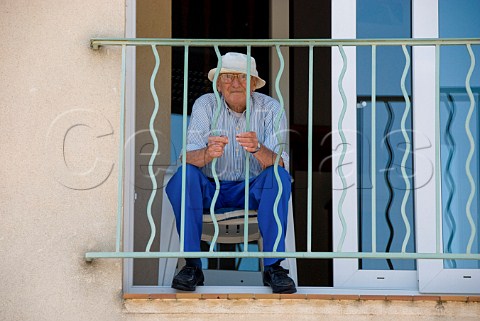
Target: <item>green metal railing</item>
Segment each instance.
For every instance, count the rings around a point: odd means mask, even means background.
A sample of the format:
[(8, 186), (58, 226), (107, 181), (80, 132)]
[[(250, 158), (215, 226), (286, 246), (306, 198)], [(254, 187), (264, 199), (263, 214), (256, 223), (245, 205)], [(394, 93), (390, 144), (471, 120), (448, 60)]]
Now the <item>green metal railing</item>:
[[(185, 252), (183, 232), (185, 228), (185, 169), (186, 152), (183, 148), (182, 202), (180, 244), (180, 252), (152, 252), (151, 247), (155, 233), (155, 226), (151, 210), (157, 187), (157, 182), (152, 170), (154, 158), (157, 153), (158, 145), (153, 124), (159, 105), (154, 82), (160, 63), (157, 46), (184, 47), (183, 143), (186, 147), (187, 115), (188, 72), (189, 51), (190, 47), (206, 47), (215, 49), (218, 60), (217, 71), (214, 77), (214, 84), (218, 78), (221, 65), (219, 47), (247, 47), (247, 56), (251, 57), (251, 47), (275, 47), (280, 64), (275, 83), (276, 92), (283, 110), (283, 99), (279, 86), (284, 66), (284, 62), (280, 47), (305, 47), (309, 49), (308, 102), (308, 134), (307, 241), (307, 252), (282, 252), (281, 256), (287, 258), (322, 258), (429, 259), (466, 260), (480, 260), (480, 253), (472, 253), (472, 245), (476, 236), (478, 226), (472, 218), (471, 205), (476, 192), (476, 185), (469, 170), (475, 147), (475, 141), (470, 132), (470, 121), (475, 105), (470, 86), (470, 79), (476, 62), (470, 46), (480, 44), (480, 39), (349, 39), (343, 40), (315, 39), (294, 40), (290, 39), (242, 40), (172, 39), (91, 39), (91, 46), (94, 50), (104, 46), (122, 46), (122, 88), (120, 121), (121, 121), (118, 182), (118, 201), (116, 247), (115, 252), (87, 252), (84, 257), (89, 261), (98, 258), (185, 258), (192, 257), (215, 258), (267, 258), (280, 256), (276, 249), (281, 231), (280, 227), (273, 252), (248, 252), (248, 184), (245, 185), (245, 213), (244, 252), (214, 252), (214, 247), (218, 233), (218, 228), (213, 211), (214, 202), (210, 210), (215, 227), (215, 234), (209, 252)], [(381, 46), (400, 46), (405, 56), (405, 67), (400, 81), (405, 105), (405, 109), (402, 121), (402, 130), (406, 146), (412, 145), (405, 130), (405, 120), (412, 104), (405, 88), (405, 79), (410, 67), (411, 57), (406, 47), (421, 46), (435, 47), (436, 57), (436, 139), (435, 144), (436, 150), (440, 151), (440, 67), (440, 46), (464, 45), (470, 54), (471, 66), (466, 77), (466, 86), (471, 104), (468, 118), (465, 125), (470, 144), (470, 152), (465, 166), (470, 185), (470, 194), (466, 210), (467, 217), (470, 224), (470, 238), (464, 253), (443, 253), (441, 243), (441, 218), (440, 156), (438, 151), (435, 161), (436, 195), (432, 195), (437, 201), (436, 226), (436, 251), (432, 253), (408, 253), (405, 246), (413, 232), (405, 213), (405, 204), (410, 192), (408, 175), (405, 171), (405, 162), (410, 153), (410, 147), (406, 148), (402, 160), (402, 173), (406, 187), (401, 210), (406, 232), (401, 252), (377, 252), (377, 226), (376, 191), (374, 186), (372, 193), (372, 252), (346, 252), (342, 250), (348, 230), (348, 225), (343, 212), (343, 207), (346, 196), (349, 192), (342, 168), (346, 153), (347, 140), (343, 121), (348, 106), (343, 84), (348, 65), (348, 60), (343, 47), (370, 46), (372, 51), (372, 92), (371, 99), (372, 115), (371, 134), (375, 138), (376, 128), (376, 49)], [(147, 215), (151, 228), (151, 236), (144, 252), (125, 252), (121, 251), (123, 204), (123, 180), (124, 138), (125, 100), (126, 46), (151, 46), (155, 59), (155, 68), (151, 77), (150, 86), (155, 106), (150, 122), (150, 130), (154, 144), (154, 151), (149, 163), (149, 171), (152, 182), (152, 193), (148, 203)], [(312, 185), (313, 115), (313, 53), (315, 47), (330, 47), (338, 49), (342, 59), (342, 69), (338, 79), (338, 89), (343, 103), (337, 127), (341, 142), (343, 147), (337, 164), (338, 172), (343, 188), (336, 209), (342, 228), (339, 241), (334, 252), (312, 252)], [(372, 180), (376, 171), (375, 148), (372, 143)], [(215, 172), (215, 160), (212, 164), (216, 186), (215, 201), (219, 187), (219, 182)], [(275, 173), (281, 190), (281, 185), (277, 170), (281, 149), (275, 162)], [(247, 98), (247, 131), (249, 127), (250, 102)], [(219, 92), (212, 86), (217, 99), (217, 106), (220, 106)], [(246, 171), (246, 180), (248, 183), (249, 164), (247, 154)], [(250, 75), (250, 59), (248, 59), (247, 74)], [(247, 77), (247, 92), (250, 87), (250, 77)], [(279, 228), (278, 215), (275, 207), (274, 212)]]

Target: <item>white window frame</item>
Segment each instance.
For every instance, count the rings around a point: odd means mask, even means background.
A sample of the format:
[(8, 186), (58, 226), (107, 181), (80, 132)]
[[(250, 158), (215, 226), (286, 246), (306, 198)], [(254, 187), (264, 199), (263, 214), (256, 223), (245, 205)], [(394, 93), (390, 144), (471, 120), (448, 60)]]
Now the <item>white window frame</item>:
[[(413, 91), (416, 105), (423, 107), (414, 109), (414, 128), (422, 128), (422, 133), (415, 131), (414, 140), (419, 141), (425, 141), (432, 148), (425, 148), (417, 147), (415, 162), (417, 170), (423, 168), (426, 174), (434, 174), (435, 168), (435, 153), (440, 151), (435, 150), (435, 123), (422, 121), (422, 119), (435, 119), (435, 47), (418, 47), (413, 50), (414, 55), (413, 66), (414, 73), (413, 78)], [(419, 293), (453, 293), (464, 294), (480, 292), (480, 269), (444, 269), (444, 260), (417, 260), (417, 265), (419, 280)], [(428, 252), (432, 253), (436, 251), (436, 216), (437, 204), (442, 204), (441, 199), (437, 202), (430, 196), (435, 195), (436, 177), (432, 175), (430, 183), (424, 187), (416, 190), (416, 226), (422, 226), (422, 231), (416, 235), (418, 252)], [(413, 8), (413, 29), (415, 38), (438, 38), (439, 34), (438, 0), (415, 0)], [(423, 161), (431, 159), (431, 163)], [(431, 170), (424, 167), (431, 166)], [(442, 208), (438, 209), (441, 214)]]
[[(371, 271), (358, 269), (358, 259), (334, 259), (334, 288), (341, 289), (389, 289), (418, 291), (422, 293), (479, 293), (480, 285), (480, 270), (468, 269), (444, 269), (443, 260), (417, 260), (417, 271)], [(422, 133), (415, 131), (413, 138), (415, 142), (414, 159), (416, 171), (415, 179), (425, 182), (426, 176), (430, 176), (434, 170), (435, 148), (435, 130), (433, 122), (421, 122), (422, 119), (434, 119), (435, 105), (435, 49), (431, 47), (417, 47), (412, 49), (412, 91), (414, 104), (424, 108), (413, 108), (414, 128), (422, 128)], [(343, 212), (348, 222), (348, 231), (342, 251), (349, 252), (358, 252), (357, 192), (356, 129), (356, 51), (354, 47), (344, 47), (349, 62), (343, 85), (348, 102), (347, 111), (344, 121), (344, 128), (349, 128), (345, 134), (349, 143), (343, 169), (349, 185), (347, 196), (344, 202)], [(126, 138), (124, 226), (130, 229), (124, 231), (124, 251), (133, 251), (133, 218), (135, 193), (134, 188), (134, 160), (135, 140), (127, 140), (135, 134), (135, 47), (127, 47), (126, 102)], [(423, 228), (415, 234), (417, 252), (426, 253), (435, 252), (435, 201), (432, 197), (435, 193), (435, 175), (428, 184), (415, 191), (415, 225)], [(438, 0), (412, 0), (412, 29), (414, 38), (438, 38)], [(332, 4), (332, 39), (351, 39), (356, 37), (356, 0), (334, 0)], [(336, 85), (342, 66), (342, 59), (337, 48), (332, 48), (332, 124), (337, 124), (342, 106), (342, 101)], [(162, 287), (152, 286), (133, 286), (133, 259), (124, 259), (124, 267), (123, 290), (128, 293), (149, 293)], [(126, 0), (126, 38), (135, 38), (136, 0)], [(341, 223), (338, 216), (333, 214), (333, 251), (337, 251), (341, 233)], [(341, 195), (341, 182), (338, 175), (333, 175), (333, 213), (337, 212), (336, 206)], [(334, 133), (332, 142), (333, 150), (333, 164), (338, 163), (340, 143), (338, 133)], [(336, 289), (316, 288), (314, 292), (330, 292)], [(288, 85), (282, 83), (282, 94), (285, 87), (288, 91)], [(332, 173), (337, 173), (335, 165)]]
[[(135, 171), (135, 143), (136, 95), (136, 50), (135, 46), (127, 46), (126, 51), (126, 60), (125, 113), (125, 164), (124, 187), (124, 212), (123, 225), (125, 228), (123, 232), (124, 237), (123, 242), (123, 251), (128, 252), (133, 252), (133, 239), (134, 235), (133, 230), (133, 220), (135, 193), (135, 179), (134, 175)], [(126, 0), (125, 38), (136, 38), (136, 0)], [(127, 293), (134, 293), (133, 286), (133, 258), (124, 259), (123, 270), (123, 291)]]
[[(436, 202), (435, 195), (436, 178), (433, 174), (435, 170), (435, 123), (424, 119), (435, 119), (435, 47), (414, 47), (412, 51), (412, 93), (414, 105), (422, 108), (412, 108), (414, 146), (413, 155), (415, 167), (415, 186), (423, 186), (415, 190), (415, 226), (422, 229), (415, 231), (416, 251), (420, 253), (434, 253), (436, 249), (436, 205), (442, 202)], [(417, 261), (417, 271), (394, 271), (360, 270), (357, 259), (334, 259), (334, 288), (343, 288), (412, 290), (422, 293), (480, 293), (480, 269), (444, 269), (444, 260), (421, 259)], [(349, 64), (343, 83), (348, 104), (343, 127), (350, 130), (345, 133), (348, 144), (348, 149), (343, 169), (346, 174), (349, 188), (343, 207), (343, 212), (348, 223), (348, 230), (342, 251), (347, 252), (358, 252), (357, 162), (355, 157), (357, 152), (356, 131), (356, 53), (354, 47), (344, 47)], [(438, 38), (438, 0), (412, 0), (412, 38)], [(332, 0), (332, 39), (356, 39), (356, 0)], [(342, 107), (342, 100), (338, 91), (337, 85), (343, 61), (337, 48), (332, 48), (332, 124), (337, 124)], [(339, 174), (333, 176), (333, 233), (334, 251), (337, 251), (343, 227), (337, 214), (337, 206), (342, 192)], [(339, 135), (334, 133), (332, 145), (333, 172), (338, 173), (336, 169), (342, 144)], [(422, 131), (414, 130), (421, 127)]]
[[(125, 145), (124, 214), (123, 224), (124, 228), (123, 251), (128, 252), (133, 252), (134, 237), (133, 229), (134, 225), (133, 221), (135, 208), (134, 200), (136, 199), (135, 190), (135, 131), (136, 99), (135, 95), (136, 81), (136, 53), (135, 46), (127, 46), (126, 59), (126, 91), (125, 95), (126, 101), (125, 105), (126, 111), (125, 116)], [(289, 38), (289, 0), (270, 0), (271, 28), (272, 38)], [(133, 285), (133, 259), (126, 258), (123, 265), (123, 291), (127, 293), (149, 293), (153, 292), (170, 293), (175, 293), (176, 290), (171, 289), (169, 284), (154, 286), (145, 286)], [(136, 38), (136, 0), (126, 0), (126, 7), (125, 38)], [(289, 50), (282, 47), (282, 53), (285, 64), (280, 86), (284, 101), (287, 115), (289, 108)], [(230, 292), (240, 293), (244, 292), (269, 293), (270, 290), (264, 287), (236, 287), (234, 292), (231, 287), (224, 286), (212, 287), (205, 291), (213, 293)], [(270, 53), (271, 59), (271, 79), (275, 79), (279, 64), (276, 50), (273, 48)], [(273, 80), (270, 85), (273, 98), (277, 98)], [(160, 279), (165, 274), (160, 270)]]
[[(347, 100), (347, 110), (343, 123), (343, 128), (347, 129), (345, 136), (348, 143), (346, 156), (343, 163), (343, 171), (346, 177), (348, 187), (346, 197), (343, 203), (342, 211), (347, 222), (347, 231), (341, 252), (358, 252), (358, 205), (357, 198), (358, 188), (357, 176), (356, 105), (357, 98), (356, 85), (356, 47), (344, 47), (348, 63), (347, 69), (343, 82), (343, 87)], [(417, 286), (417, 271), (393, 270), (365, 270), (359, 269), (359, 259), (334, 259), (334, 288), (415, 290)], [(356, 0), (337, 0), (332, 2), (332, 39), (356, 39)], [(334, 251), (340, 251), (338, 247), (342, 232), (342, 227), (340, 219), (337, 214), (339, 201), (342, 193), (342, 185), (337, 168), (342, 145), (339, 135), (335, 132), (332, 136), (332, 153), (333, 191), (333, 239)], [(332, 47), (332, 128), (336, 128), (339, 119), (343, 104), (337, 85), (343, 62), (338, 48)]]

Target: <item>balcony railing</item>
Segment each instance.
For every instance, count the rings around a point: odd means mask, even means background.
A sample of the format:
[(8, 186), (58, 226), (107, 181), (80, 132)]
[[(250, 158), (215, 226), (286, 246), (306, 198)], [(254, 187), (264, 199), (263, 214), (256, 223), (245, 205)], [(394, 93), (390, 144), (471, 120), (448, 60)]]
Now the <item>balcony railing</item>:
[[(120, 141), (118, 175), (118, 205), (116, 243), (115, 251), (97, 252), (87, 252), (85, 257), (88, 261), (99, 258), (186, 258), (191, 257), (214, 258), (262, 258), (279, 257), (279, 252), (249, 252), (247, 245), (242, 252), (214, 252), (215, 236), (209, 251), (201, 252), (183, 252), (183, 223), (180, 229), (180, 252), (158, 252), (150, 250), (156, 231), (151, 206), (156, 194), (158, 183), (153, 172), (153, 163), (159, 147), (153, 124), (159, 105), (154, 82), (160, 63), (157, 47), (162, 46), (184, 48), (183, 146), (186, 146), (189, 61), (189, 50), (193, 47), (213, 48), (218, 58), (217, 70), (220, 70), (221, 63), (219, 47), (242, 47), (247, 49), (247, 56), (251, 56), (251, 47), (268, 47), (275, 48), (280, 64), (275, 83), (275, 89), (282, 108), (284, 104), (279, 84), (283, 72), (284, 60), (280, 48), (304, 47), (309, 49), (308, 88), (308, 155), (307, 216), (307, 250), (302, 252), (285, 252), (280, 255), (286, 258), (325, 258), (329, 259), (344, 258), (371, 259), (432, 259), (457, 260), (480, 260), (478, 249), (478, 233), (479, 221), (478, 214), (472, 212), (472, 203), (477, 194), (477, 183), (471, 173), (472, 162), (478, 137), (474, 138), (470, 128), (474, 109), (478, 107), (479, 88), (472, 88), (470, 81), (475, 65), (475, 58), (471, 46), (480, 45), (480, 39), (379, 39), (345, 40), (311, 39), (302, 40), (284, 39), (250, 40), (156, 39), (91, 39), (91, 47), (96, 50), (103, 46), (122, 46), (122, 66), (121, 125), (125, 122), (125, 102), (126, 48), (130, 46), (144, 46), (151, 47), (156, 63), (151, 78), (151, 90), (155, 105), (150, 126), (154, 147), (149, 165), (149, 171), (152, 184), (152, 191), (146, 215), (151, 225), (151, 236), (145, 250), (140, 252), (122, 252), (123, 228), (124, 141), (124, 128), (120, 127)], [(407, 217), (403, 203), (400, 209), (405, 229), (403, 244), (400, 251), (377, 251), (377, 217), (381, 211), (376, 208), (377, 192), (374, 186), (371, 195), (372, 206), (371, 213), (371, 251), (344, 251), (343, 246), (350, 229), (343, 210), (346, 195), (351, 192), (347, 185), (345, 174), (342, 170), (346, 153), (346, 147), (349, 143), (344, 133), (355, 128), (345, 128), (344, 117), (348, 107), (347, 100), (343, 86), (349, 62), (344, 49), (348, 47), (370, 47), (372, 59), (371, 95), (362, 99), (369, 100), (371, 107), (371, 138), (377, 137), (376, 108), (385, 99), (376, 95), (376, 53), (378, 48), (384, 46), (397, 46), (402, 48), (405, 58), (403, 76), (398, 80), (403, 96), (384, 102), (388, 105), (391, 101), (400, 101), (404, 107), (403, 119), (400, 128), (404, 138), (403, 143), (406, 147), (402, 156), (402, 178), (405, 185), (403, 198), (405, 203), (411, 192), (411, 179), (405, 169), (407, 157), (411, 157), (412, 141), (405, 128), (405, 122), (412, 105), (411, 98), (405, 87), (407, 73), (411, 70), (411, 56), (408, 48), (427, 46), (434, 48), (436, 57), (435, 79), (436, 96), (435, 119), (425, 120), (434, 123), (437, 135), (434, 143), (436, 152), (434, 163), (435, 193), (430, 196), (436, 200), (436, 250), (429, 252), (407, 251), (407, 245), (413, 232), (411, 223)], [(330, 252), (312, 252), (312, 184), (313, 166), (312, 162), (313, 136), (313, 52), (316, 47), (330, 47), (340, 53), (342, 60), (342, 68), (338, 78), (337, 90), (342, 100), (342, 104), (337, 124), (333, 125), (337, 130), (339, 146), (343, 147), (338, 157), (334, 158), (336, 171), (331, 172), (337, 175), (342, 186), (340, 196), (334, 205), (334, 212), (341, 224), (341, 233), (334, 246), (335, 250)], [(468, 222), (468, 228), (461, 233), (468, 233), (468, 240), (463, 251), (452, 253), (452, 247), (442, 245), (442, 226), (443, 218), (441, 208), (443, 178), (451, 185), (447, 190), (447, 196), (455, 193), (454, 178), (442, 175), (441, 148), (442, 125), (440, 118), (440, 107), (442, 99), (446, 97), (453, 114), (455, 108), (453, 95), (457, 89), (441, 89), (440, 84), (440, 49), (445, 46), (465, 46), (470, 58), (470, 67), (465, 77), (465, 87), (469, 109), (464, 125), (469, 144), (467, 156), (464, 163), (465, 172), (469, 182), (468, 199), (465, 205), (465, 217)], [(372, 182), (376, 181), (376, 150), (372, 146), (370, 154)], [(446, 219), (450, 219), (450, 229), (449, 242), (455, 233), (455, 225), (451, 220), (451, 203), (446, 205)], [(445, 164), (448, 173), (451, 168), (451, 158), (455, 150), (454, 146), (447, 153), (448, 160)], [(451, 117), (447, 122), (447, 140), (452, 147), (455, 140), (448, 128)], [(215, 235), (218, 235), (218, 225), (213, 214), (213, 205), (211, 216), (215, 226)], [(248, 224), (245, 224), (244, 244), (247, 244)], [(185, 172), (186, 152), (184, 148), (182, 159)], [(248, 206), (245, 207), (245, 222), (248, 222)], [(219, 102), (220, 98), (215, 86), (212, 87)], [(185, 179), (181, 195), (185, 200)], [(247, 99), (247, 116), (251, 110)], [(248, 204), (248, 192), (244, 203)], [(416, 226), (416, 230), (421, 230), (423, 226)], [(250, 60), (247, 68), (250, 74)], [(182, 206), (182, 218), (185, 211)], [(217, 72), (214, 83), (218, 76)]]

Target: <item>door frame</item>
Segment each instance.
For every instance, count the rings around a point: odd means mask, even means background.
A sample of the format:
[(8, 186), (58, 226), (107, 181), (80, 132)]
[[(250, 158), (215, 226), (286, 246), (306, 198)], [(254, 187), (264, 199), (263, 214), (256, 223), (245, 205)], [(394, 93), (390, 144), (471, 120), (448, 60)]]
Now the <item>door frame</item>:
[[(359, 252), (358, 231), (359, 224), (358, 217), (358, 203), (357, 158), (357, 125), (356, 108), (357, 95), (356, 80), (356, 47), (344, 47), (348, 66), (342, 84), (346, 99), (346, 112), (343, 119), (343, 125), (346, 144), (342, 142), (339, 133), (332, 134), (332, 172), (333, 202), (333, 250), (345, 252)], [(417, 271), (413, 270), (365, 270), (359, 269), (359, 259), (334, 259), (334, 288), (343, 288), (418, 290)], [(339, 0), (332, 2), (332, 39), (356, 39), (356, 0)], [(332, 129), (338, 124), (343, 106), (343, 101), (337, 86), (343, 65), (343, 61), (338, 47), (332, 47)], [(342, 183), (338, 169), (342, 148), (346, 151), (342, 167), (346, 182)], [(340, 214), (342, 214), (347, 222), (347, 230), (343, 230)], [(339, 203), (344, 196), (343, 205), (339, 208)], [(346, 232), (343, 242), (341, 234)], [(414, 4), (417, 0), (412, 0)]]
[[(425, 119), (436, 119), (436, 55), (434, 46), (413, 47), (412, 54), (412, 94), (415, 105), (423, 108), (412, 108), (414, 150), (412, 150), (415, 171), (414, 186), (419, 186), (414, 192), (415, 226), (422, 229), (415, 231), (416, 249), (418, 253), (437, 253), (436, 236), (437, 216), (442, 217), (440, 188), (436, 185), (441, 183), (441, 165), (436, 163), (436, 154), (441, 151), (434, 121), (425, 122)], [(444, 260), (436, 259), (418, 259), (416, 271), (369, 271), (359, 270), (358, 259), (334, 259), (334, 288), (370, 288), (407, 289), (424, 293), (479, 293), (480, 269), (444, 269)], [(356, 172), (357, 165), (356, 158), (356, 138), (354, 134), (356, 127), (356, 57), (354, 48), (344, 48), (348, 61), (348, 67), (343, 84), (348, 103), (344, 124), (353, 133), (347, 132), (348, 151), (344, 161), (344, 172), (348, 173), (348, 187), (343, 209), (349, 229), (342, 248), (339, 245), (342, 228), (341, 221), (337, 215), (333, 216), (334, 251), (357, 252), (358, 246), (357, 189), (351, 187), (357, 185)], [(412, 0), (412, 38), (439, 38), (439, 19), (438, 0)], [(356, 39), (356, 0), (332, 0), (332, 39)], [(332, 86), (332, 124), (337, 124), (342, 106), (341, 96), (335, 86)], [(332, 84), (337, 84), (342, 65), (342, 59), (337, 48), (332, 48)], [(338, 205), (342, 192), (342, 184), (338, 174), (333, 176), (333, 199), (334, 213), (338, 212)], [(337, 150), (343, 145), (338, 135), (333, 135), (333, 171), (337, 173), (335, 166), (338, 162), (340, 154)], [(387, 277), (379, 278), (385, 272)], [(443, 246), (438, 250), (443, 252)]]
[[(136, 51), (134, 46), (126, 46), (126, 62), (125, 125), (125, 134), (127, 138), (125, 144), (125, 160), (123, 226), (123, 251), (134, 252), (134, 218), (136, 193), (135, 192), (135, 149), (136, 97)], [(283, 39), (289, 39), (289, 0), (270, 0), (270, 24), (271, 38)], [(170, 284), (155, 286), (143, 286), (133, 285), (133, 259), (126, 258), (123, 265), (123, 291), (127, 293), (148, 293), (152, 291), (169, 292), (176, 292), (170, 288)], [(289, 48), (281, 48), (284, 61), (284, 69), (280, 84), (288, 123), (289, 107)], [(125, 38), (136, 38), (136, 23), (137, 19), (136, 0), (126, 0)], [(275, 79), (279, 64), (276, 49), (272, 48), (270, 52), (271, 72), (270, 79)], [(270, 81), (270, 89), (273, 97), (277, 99), (275, 89), (274, 81)], [(251, 287), (235, 287), (236, 292), (251, 291)], [(263, 291), (263, 286), (261, 291), (254, 290), (259, 293)], [(162, 273), (158, 273), (161, 279)]]
[[(415, 190), (415, 198), (426, 201), (416, 202), (416, 211), (423, 215), (416, 215), (416, 226), (422, 226), (422, 233), (417, 233), (417, 251), (423, 253), (436, 253), (436, 233), (437, 215), (442, 219), (441, 170), (441, 163), (435, 163), (435, 155), (440, 152), (440, 140), (435, 131), (435, 122), (425, 122), (424, 119), (436, 119), (435, 109), (437, 108), (435, 82), (436, 56), (434, 47), (419, 47), (414, 49), (415, 60), (413, 60), (413, 68), (419, 72), (414, 73), (413, 86), (416, 104), (424, 107), (413, 110), (414, 128), (422, 128), (422, 132), (414, 131), (416, 141), (425, 143), (416, 147), (415, 168), (423, 170), (424, 174), (428, 175), (432, 174), (429, 183), (423, 187)], [(419, 293), (479, 293), (480, 285), (480, 269), (444, 269), (444, 260), (439, 259), (433, 260), (419, 259), (417, 263), (419, 286)], [(432, 0), (422, 1), (416, 0), (413, 7), (414, 29), (414, 38), (439, 38), (439, 8), (438, 0)], [(441, 230), (443, 225), (440, 221), (440, 244), (443, 244), (443, 234)], [(443, 245), (438, 251), (443, 252)], [(420, 178), (425, 181), (426, 177)]]

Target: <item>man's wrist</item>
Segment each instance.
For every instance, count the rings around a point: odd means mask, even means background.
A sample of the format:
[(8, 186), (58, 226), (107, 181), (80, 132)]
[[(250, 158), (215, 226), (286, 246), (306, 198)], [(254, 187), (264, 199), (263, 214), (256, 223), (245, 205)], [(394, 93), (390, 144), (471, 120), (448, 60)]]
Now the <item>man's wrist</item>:
[(253, 154), (254, 154), (258, 152), (261, 148), (261, 145), (258, 141), (256, 149), (252, 152), (250, 153)]

